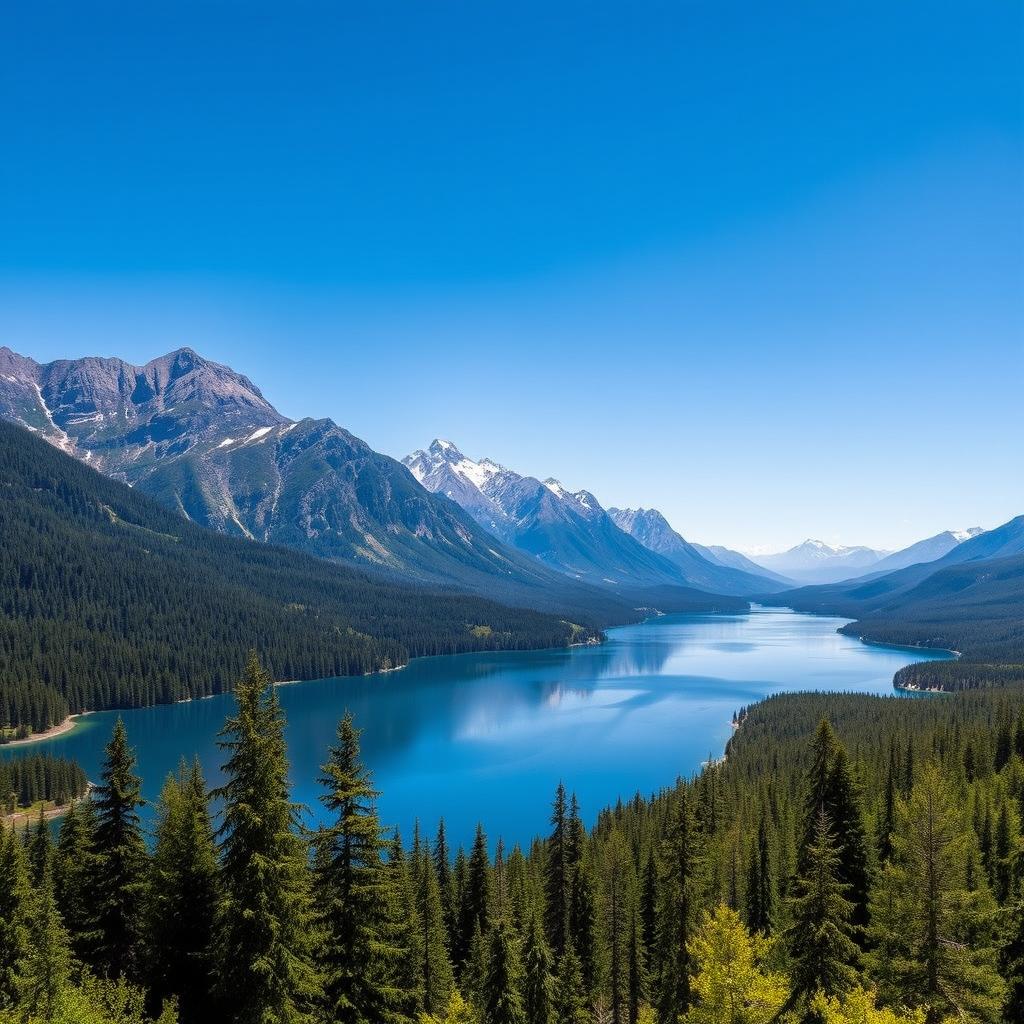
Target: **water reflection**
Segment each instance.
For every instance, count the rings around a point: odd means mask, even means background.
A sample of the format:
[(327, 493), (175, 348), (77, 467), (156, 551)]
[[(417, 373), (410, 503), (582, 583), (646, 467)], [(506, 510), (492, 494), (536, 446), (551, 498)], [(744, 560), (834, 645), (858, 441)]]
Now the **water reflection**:
[[(718, 755), (729, 735), (732, 710), (784, 689), (830, 689), (888, 693), (894, 671), (923, 654), (865, 645), (835, 633), (839, 620), (757, 609), (749, 615), (666, 617), (612, 631), (606, 645), (574, 649), (422, 659), (397, 672), (284, 686), (278, 691), (288, 720), (288, 740), (296, 798), (309, 807), (312, 822), (319, 812), (315, 780), (340, 716), (349, 708), (363, 730), (363, 753), (382, 792), (381, 814), (408, 834), (417, 816), (429, 830), (443, 814), (455, 842), (470, 840), (477, 818), (483, 818), (492, 837), (524, 842), (546, 826), (549, 799), (559, 779), (578, 792), (585, 814), (639, 791), (647, 793), (697, 769), (710, 753)], [(198, 756), (212, 784), (218, 782), (223, 755), (216, 747), (216, 734), (233, 703), (229, 695), (196, 702), (122, 712), (151, 799), (181, 756)], [(115, 713), (90, 716), (85, 727), (39, 746), (78, 758), (92, 779), (96, 777)], [(3, 751), (3, 756), (16, 756), (29, 748)]]

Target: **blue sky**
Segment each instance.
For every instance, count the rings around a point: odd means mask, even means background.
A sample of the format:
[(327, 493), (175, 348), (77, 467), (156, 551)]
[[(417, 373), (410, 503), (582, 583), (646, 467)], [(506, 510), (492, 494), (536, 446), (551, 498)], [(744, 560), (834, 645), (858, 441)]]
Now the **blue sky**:
[(994, 525), (1024, 511), (1024, 101), (1022, 8), (1018, 3), (719, 3), (25, 4), (6, 12), (0, 47), (0, 342), (40, 359), (111, 353), (139, 362), (185, 343), (248, 374), (285, 414), (330, 416), (396, 457), (440, 434), (518, 469), (593, 490), (605, 504), (659, 506), (688, 538), (743, 547), (783, 547), (805, 537), (895, 547), (950, 526)]

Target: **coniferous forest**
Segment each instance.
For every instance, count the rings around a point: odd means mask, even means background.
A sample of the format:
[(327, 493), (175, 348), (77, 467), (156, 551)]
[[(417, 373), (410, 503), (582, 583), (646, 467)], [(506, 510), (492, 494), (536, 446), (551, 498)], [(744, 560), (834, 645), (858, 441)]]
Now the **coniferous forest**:
[(0, 852), (0, 1020), (7, 1022), (334, 1022), (409, 1024), (685, 1024), (1017, 1022), (1024, 1018), (1024, 693), (973, 692), (928, 700), (821, 694), (782, 695), (736, 712), (736, 731), (724, 758), (659, 793), (608, 807), (588, 831), (567, 786), (553, 794), (549, 832), (524, 849), (491, 842), (482, 823), (470, 849), (451, 849), (441, 821), (399, 837), (377, 816), (373, 778), (361, 760), (358, 724), (344, 717), (320, 775), (325, 824), (311, 831), (290, 799), (282, 713), (269, 678), (253, 655), (236, 690), (236, 709), (221, 732), (226, 782), (211, 795), (197, 766), (184, 763), (164, 784), (151, 837), (140, 826), (141, 793), (129, 737), (117, 723), (92, 800), (71, 807), (53, 844), (48, 829), (4, 830)]

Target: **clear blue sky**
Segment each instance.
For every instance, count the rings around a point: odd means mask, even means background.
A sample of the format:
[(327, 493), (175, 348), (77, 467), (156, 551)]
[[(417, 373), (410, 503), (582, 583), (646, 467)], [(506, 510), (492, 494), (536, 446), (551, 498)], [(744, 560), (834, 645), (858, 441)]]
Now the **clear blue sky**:
[(185, 343), (250, 375), (287, 415), (330, 416), (396, 457), (440, 434), (519, 469), (591, 489), (606, 504), (656, 505), (690, 538), (739, 546), (784, 546), (806, 537), (895, 547), (946, 527), (996, 524), (1024, 510), (1024, 89), (1020, 3), (406, 3), (39, 3), (8, 5), (0, 45), (0, 341), (39, 359), (100, 353), (141, 361)]

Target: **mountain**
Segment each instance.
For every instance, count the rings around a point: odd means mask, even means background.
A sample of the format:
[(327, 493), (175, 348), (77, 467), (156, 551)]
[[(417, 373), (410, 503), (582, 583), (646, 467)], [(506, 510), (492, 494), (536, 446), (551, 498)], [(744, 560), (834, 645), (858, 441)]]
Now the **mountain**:
[(489, 459), (475, 461), (466, 457), (451, 440), (435, 439), (426, 450), (417, 450), (403, 461), (423, 487), (457, 501), (484, 529), (545, 565), (572, 578), (611, 588), (665, 586), (683, 586), (735, 595), (760, 588), (729, 583), (730, 575), (719, 571), (695, 554), (701, 572), (691, 574), (669, 557), (650, 549), (621, 529), (590, 491), (571, 492), (554, 479), (541, 480), (515, 472)]
[(113, 478), (128, 483), (195, 522), (228, 534), (284, 545), (339, 562), (367, 567), (408, 580), (457, 586), (536, 607), (575, 606), (605, 599), (583, 591), (552, 597), (569, 586), (564, 579), (487, 534), (457, 503), (421, 487), (405, 468), (328, 419), (291, 421), (276, 411), (247, 377), (184, 348), (137, 367), (115, 358), (86, 358), (41, 364), (0, 347), (0, 416), (24, 427)]
[[(789, 606), (799, 611), (838, 615), (857, 620), (841, 628), (843, 632), (883, 642), (957, 649), (972, 663), (986, 659), (998, 665), (1024, 661), (1024, 516), (1019, 516), (997, 528), (962, 541), (940, 558), (926, 563), (919, 562), (893, 572), (827, 585), (804, 587), (763, 598), (768, 603)], [(902, 678), (952, 688), (962, 687), (965, 673), (978, 685), (992, 685), (992, 678), (975, 667), (966, 670), (961, 662), (912, 667)]]
[(824, 583), (837, 581), (862, 574), (891, 553), (860, 546), (849, 547), (843, 546), (833, 547), (820, 540), (809, 539), (786, 551), (773, 554), (750, 556), (756, 564), (798, 581), (810, 583)]
[(706, 559), (717, 564), (737, 569), (756, 575), (765, 576), (790, 588), (795, 581), (787, 577), (764, 568), (739, 552), (720, 545), (703, 545), (691, 542), (691, 546)]
[(657, 509), (621, 509), (609, 508), (608, 513), (617, 526), (649, 549), (664, 556), (674, 563), (694, 586), (720, 593), (746, 594), (768, 592), (791, 586), (792, 582), (765, 571), (750, 563), (751, 571), (729, 566), (713, 557), (709, 558), (699, 547), (686, 541)]
[(878, 561), (870, 567), (870, 574), (891, 572), (918, 563), (932, 562), (944, 556), (958, 545), (984, 532), (979, 526), (965, 530), (954, 531), (948, 530), (913, 544)]
[(394, 667), (417, 655), (562, 645), (597, 633), (553, 615), (512, 608), (473, 595), (413, 587), (281, 547), (226, 536), (189, 522), (142, 493), (96, 472), (23, 429), (0, 422), (0, 609), (0, 677), (3, 681), (0, 723), (44, 728), (72, 709), (139, 706), (226, 691), (241, 674), (248, 649), (256, 647), (277, 679), (316, 678)]

